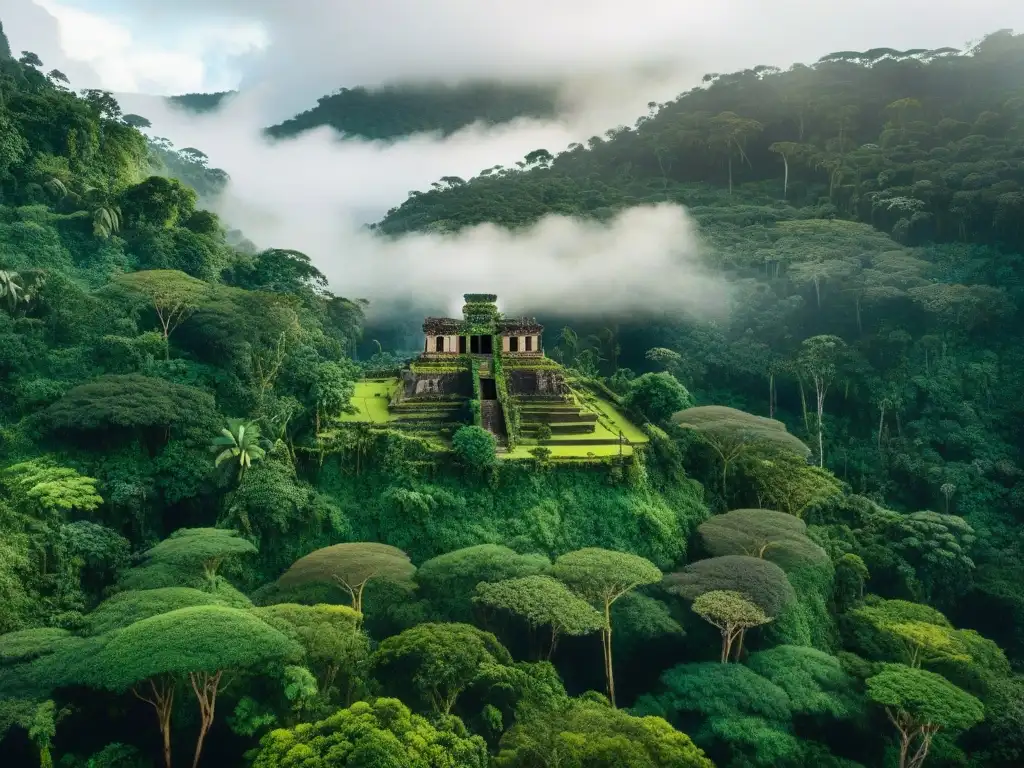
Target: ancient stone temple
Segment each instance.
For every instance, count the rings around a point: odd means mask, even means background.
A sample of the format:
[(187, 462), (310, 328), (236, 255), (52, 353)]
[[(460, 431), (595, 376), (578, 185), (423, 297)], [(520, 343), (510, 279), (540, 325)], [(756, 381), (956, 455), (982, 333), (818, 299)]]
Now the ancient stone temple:
[(441, 359), (450, 355), (494, 355), (493, 345), (500, 339), (502, 354), (543, 357), (541, 341), (542, 327), (534, 318), (505, 318), (498, 313), (495, 294), (464, 294), (463, 319), (436, 317), (427, 317), (423, 323), (424, 343), (422, 359)]
[(616, 408), (615, 397), (598, 383), (590, 382), (545, 356), (542, 343), (542, 326), (533, 318), (509, 318), (498, 313), (495, 294), (464, 294), (463, 318), (427, 317), (423, 324), (424, 339), (422, 352), (395, 376), (358, 382), (350, 411), (343, 419), (414, 433), (445, 444), (463, 425), (475, 425), (495, 435), (498, 453), (507, 458), (532, 458), (536, 449), (560, 461), (592, 461), (629, 455), (635, 447), (647, 443), (647, 435)]

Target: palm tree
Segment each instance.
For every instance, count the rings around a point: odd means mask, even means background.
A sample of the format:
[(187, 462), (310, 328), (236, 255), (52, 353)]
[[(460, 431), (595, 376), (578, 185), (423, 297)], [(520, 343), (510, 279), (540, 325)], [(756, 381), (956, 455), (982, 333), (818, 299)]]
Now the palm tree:
[(10, 271), (0, 270), (0, 299), (4, 299), (12, 311), (22, 299), (24, 288), (23, 281), (19, 273), (15, 271)]
[(93, 235), (102, 239), (108, 239), (111, 235), (115, 234), (120, 230), (121, 224), (121, 215), (120, 210), (117, 206), (109, 205), (99, 205), (92, 211)]
[(260, 445), (261, 437), (259, 428), (256, 424), (240, 419), (229, 419), (227, 428), (221, 430), (221, 434), (213, 440), (213, 447), (215, 451), (220, 450), (215, 460), (215, 467), (226, 461), (238, 461), (240, 482), (246, 470), (251, 467), (252, 463), (263, 458), (266, 452)]

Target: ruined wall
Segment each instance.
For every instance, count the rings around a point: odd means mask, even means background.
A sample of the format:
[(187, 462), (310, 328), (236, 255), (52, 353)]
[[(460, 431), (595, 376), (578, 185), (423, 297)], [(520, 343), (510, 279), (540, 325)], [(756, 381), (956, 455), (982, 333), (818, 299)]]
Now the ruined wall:
[(509, 385), (509, 393), (514, 396), (549, 395), (562, 395), (568, 393), (568, 388), (565, 383), (563, 374), (556, 370), (511, 370), (506, 374)]
[(469, 372), (445, 373), (415, 373), (405, 369), (402, 373), (403, 393), (403, 398), (422, 397), (456, 396), (472, 397), (472, 381)]

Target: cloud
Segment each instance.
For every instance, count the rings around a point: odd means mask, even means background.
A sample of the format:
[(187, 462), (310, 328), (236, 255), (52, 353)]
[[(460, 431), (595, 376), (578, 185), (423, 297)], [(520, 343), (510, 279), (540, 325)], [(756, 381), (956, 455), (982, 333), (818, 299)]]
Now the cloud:
[(227, 90), (236, 86), (242, 75), (240, 68), (249, 56), (265, 47), (267, 40), (262, 25), (242, 21), (224, 24), (196, 19), (187, 27), (165, 30), (141, 27), (117, 14), (103, 14), (56, 0), (6, 0), (0, 13), (16, 50), (29, 49), (39, 54), (47, 68), (57, 68), (69, 76), (75, 88), (101, 87), (109, 90), (169, 95), (206, 90)]
[(85, 62), (68, 55), (61, 45), (59, 22), (55, 16), (32, 0), (4, 0), (0, 15), (13, 52), (17, 55), (24, 50), (35, 52), (45, 64), (47, 70), (55, 68), (66, 74), (77, 87), (98, 87), (101, 81), (97, 72)]
[(378, 237), (363, 227), (405, 197), (409, 189), (424, 189), (443, 174), (469, 177), (496, 163), (510, 164), (541, 145), (559, 151), (577, 136), (572, 124), (523, 121), (495, 128), (472, 127), (445, 139), (424, 133), (398, 142), (341, 141), (327, 128), (288, 141), (269, 143), (258, 132), (259, 99), (251, 95), (238, 97), (216, 114), (197, 116), (172, 109), (160, 100), (123, 96), (121, 105), (154, 121), (153, 134), (168, 136), (179, 146), (198, 146), (232, 175), (232, 183), (216, 207), (224, 219), (262, 247), (296, 248), (308, 254), (329, 279), (333, 290), (345, 296), (367, 298), (380, 307), (400, 300), (457, 312), (464, 291), (498, 292), (509, 312), (565, 310), (581, 315), (603, 315), (615, 311), (675, 311), (706, 316), (724, 309), (724, 285), (700, 267), (701, 245), (693, 222), (679, 206), (663, 206), (630, 210), (606, 225), (552, 216), (517, 234), (487, 224), (454, 235), (416, 234), (395, 238)]
[[(648, 100), (662, 100), (694, 84), (705, 71), (729, 72), (744, 66), (811, 61), (830, 51), (888, 46), (899, 48), (957, 45), (1023, 19), (1024, 9), (1016, 0), (971, 0), (968, 13), (957, 13), (952, 1), (938, 8), (929, 0), (865, 0), (854, 6), (787, 0), (729, 0), (700, 4), (663, 0), (594, 0), (588, 3), (524, 0), (514, 4), (459, 0), (305, 3), (301, 12), (275, 0), (44, 0), (89, 11), (129, 30), (135, 45), (154, 41), (154, 50), (185, 50), (181, 41), (189, 31), (205, 30), (210, 39), (247, 40), (241, 30), (262, 30), (267, 40), (261, 56), (241, 45), (218, 52), (220, 67), (238, 66), (243, 93), (215, 115), (189, 116), (158, 101), (123, 98), (124, 107), (152, 119), (155, 134), (169, 136), (179, 146), (198, 146), (234, 179), (219, 207), (222, 217), (264, 247), (294, 247), (309, 254), (341, 294), (383, 301), (416, 297), (454, 308), (462, 291), (494, 290), (514, 307), (605, 313), (613, 309), (677, 310), (705, 314), (723, 307), (727, 297), (721, 284), (700, 269), (700, 239), (685, 211), (671, 206), (629, 211), (606, 226), (552, 218), (516, 235), (486, 226), (451, 236), (418, 234), (391, 240), (373, 237), (362, 226), (442, 175), (469, 177), (499, 162), (507, 165), (540, 146), (554, 152), (620, 122), (631, 123)], [(310, 105), (314, 98), (338, 86), (440, 78), (454, 80), (482, 77), (563, 82), (572, 108), (550, 123), (526, 120), (496, 127), (472, 126), (446, 139), (422, 134), (397, 142), (340, 141), (327, 129), (275, 144), (264, 142), (259, 129)], [(210, 46), (187, 49), (212, 72)]]
[(268, 35), (264, 55), (248, 58), (241, 67), (243, 85), (273, 83), (282, 110), (298, 111), (337, 87), (426, 78), (457, 80), (475, 77), (558, 80), (589, 79), (641, 68), (675, 72), (678, 80), (692, 79), (708, 71), (730, 71), (759, 64), (788, 65), (795, 61), (812, 61), (831, 51), (891, 46), (895, 48), (957, 46), (997, 29), (1024, 23), (1024, 5), (1017, 0), (867, 0), (852, 4), (798, 0), (719, 0), (701, 3), (664, 0), (519, 0), (513, 3), (472, 0), (378, 0), (372, 3), (341, 0), (295, 4), (272, 0), (59, 0), (62, 4), (116, 17), (140, 35), (182, 38), (182, 30), (260, 28)]

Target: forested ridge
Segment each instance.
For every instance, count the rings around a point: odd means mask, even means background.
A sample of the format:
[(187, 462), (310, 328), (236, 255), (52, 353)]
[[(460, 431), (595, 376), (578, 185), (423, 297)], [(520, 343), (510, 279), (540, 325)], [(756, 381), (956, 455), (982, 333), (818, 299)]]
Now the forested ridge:
[(576, 380), (616, 401), (651, 437), (644, 451), (580, 465), (502, 460), (466, 426), (444, 448), (411, 434), (342, 423), (357, 378), (391, 372), (403, 362), (392, 349), (356, 363), (365, 303), (335, 295), (306, 255), (289, 249), (258, 250), (200, 205), (227, 181), (198, 150), (147, 139), (107, 92), (72, 93), (66, 78), (28, 52), (12, 57), (0, 32), (0, 750), (7, 765), (124, 768), (159, 765), (509, 767), (1018, 766), (1024, 759), (1020, 542), (1020, 241), (1005, 215), (1018, 189), (1024, 125), (1012, 105), (1024, 70), (1024, 40), (999, 32), (971, 52), (847, 53), (785, 73), (765, 69), (710, 78), (707, 86), (657, 109), (637, 126), (554, 157), (545, 151), (468, 182), (451, 177), (388, 214), (381, 233), (495, 222), (517, 227), (550, 212), (606, 217), (625, 205), (670, 200), (686, 203), (710, 245), (708, 260), (735, 288), (728, 323), (620, 318), (549, 325), (546, 346)]
[(437, 132), (445, 137), (477, 122), (487, 125), (506, 123), (518, 118), (550, 118), (556, 114), (557, 95), (554, 87), (527, 85), (517, 86), (488, 81), (478, 81), (456, 85), (434, 84), (388, 85), (376, 88), (345, 87), (319, 98), (317, 105), (279, 124), (266, 128), (266, 135), (278, 139), (289, 138), (322, 126), (329, 126), (343, 135), (374, 140), (394, 139), (421, 132)]

